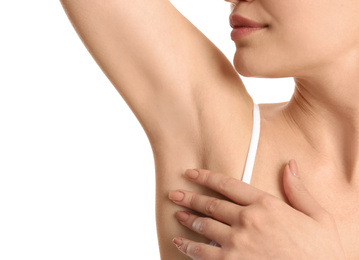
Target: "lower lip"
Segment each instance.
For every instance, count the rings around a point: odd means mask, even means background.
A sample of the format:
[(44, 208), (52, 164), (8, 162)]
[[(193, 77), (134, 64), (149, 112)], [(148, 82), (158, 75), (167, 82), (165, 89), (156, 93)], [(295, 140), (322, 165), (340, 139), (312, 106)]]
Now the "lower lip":
[(257, 31), (267, 28), (265, 27), (237, 27), (239, 28), (234, 28), (231, 33), (231, 38), (233, 41), (238, 40), (256, 31)]

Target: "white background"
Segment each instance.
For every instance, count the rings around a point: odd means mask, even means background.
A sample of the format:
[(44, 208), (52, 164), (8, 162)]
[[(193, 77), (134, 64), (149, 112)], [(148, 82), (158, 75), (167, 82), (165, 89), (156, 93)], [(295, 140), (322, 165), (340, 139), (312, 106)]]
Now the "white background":
[[(134, 115), (91, 57), (76, 34), (58, 1), (44, 0), (0, 1), (0, 260), (19, 259), (77, 259), (159, 259), (156, 236), (154, 203), (155, 199), (154, 166), (151, 147), (143, 130)], [(172, 0), (173, 4), (232, 60), (235, 48), (230, 38), (230, 29), (228, 21), (229, 4), (221, 0)], [(242, 77), (256, 103), (280, 102), (290, 99), (294, 84), (292, 79), (248, 79)]]

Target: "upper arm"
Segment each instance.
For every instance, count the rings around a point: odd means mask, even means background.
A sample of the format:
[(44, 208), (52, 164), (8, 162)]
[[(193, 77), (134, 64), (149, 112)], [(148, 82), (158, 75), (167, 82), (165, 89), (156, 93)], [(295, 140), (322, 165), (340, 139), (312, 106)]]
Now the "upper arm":
[(249, 124), (251, 113), (251, 100), (239, 76), (222, 52), (211, 43), (203, 34), (175, 9), (169, 0), (62, 0), (61, 1), (73, 25), (83, 42), (98, 64), (129, 106), (143, 127), (150, 141), (154, 155), (156, 171), (157, 223), (162, 256), (173, 259), (185, 259), (171, 244), (172, 236), (181, 234), (188, 238), (199, 239), (195, 234), (187, 231), (177, 223), (173, 216), (174, 211), (178, 209), (167, 200), (168, 190), (180, 188), (203, 191), (181, 178), (183, 170), (188, 167), (205, 168), (216, 171), (228, 173), (237, 172), (239, 159), (245, 159), (245, 151), (247, 144), (243, 145), (242, 141), (250, 134)]
[(69, 18), (81, 39), (98, 64), (129, 106), (139, 120), (152, 144), (166, 139), (166, 133), (171, 133), (171, 138), (175, 132), (183, 132), (185, 127), (197, 127), (198, 113), (213, 95), (230, 93), (236, 93), (241, 97), (240, 104), (247, 105), (244, 100), (248, 99), (248, 95), (238, 75), (231, 64), (220, 51), (167, 0), (60, 0)]

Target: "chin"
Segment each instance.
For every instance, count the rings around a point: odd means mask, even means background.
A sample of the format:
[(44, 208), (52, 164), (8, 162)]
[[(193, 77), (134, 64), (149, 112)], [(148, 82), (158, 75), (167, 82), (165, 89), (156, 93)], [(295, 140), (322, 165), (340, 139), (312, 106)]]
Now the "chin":
[(236, 70), (241, 76), (248, 77), (264, 77), (263, 72), (261, 68), (259, 68), (263, 66), (262, 62), (258, 61), (261, 60), (252, 56), (254, 55), (245, 55), (244, 51), (239, 51), (237, 50), (234, 57), (233, 62), (234, 66)]
[(263, 71), (257, 67), (253, 66), (248, 66), (247, 64), (241, 63), (235, 63), (235, 68), (238, 73), (242, 76), (247, 77), (266, 78), (271, 78), (274, 76), (267, 70)]
[(234, 66), (236, 70), (241, 76), (248, 77), (258, 77), (258, 72), (255, 71), (247, 66), (246, 66), (242, 63), (237, 63), (239, 62), (235, 63), (234, 62)]
[(235, 68), (238, 73), (242, 76), (246, 77), (267, 78), (279, 78), (290, 77), (289, 75), (290, 73), (284, 69), (286, 67), (282, 64), (275, 64), (265, 59), (265, 57), (260, 58), (248, 57), (244, 57), (236, 54), (233, 61), (233, 63)]

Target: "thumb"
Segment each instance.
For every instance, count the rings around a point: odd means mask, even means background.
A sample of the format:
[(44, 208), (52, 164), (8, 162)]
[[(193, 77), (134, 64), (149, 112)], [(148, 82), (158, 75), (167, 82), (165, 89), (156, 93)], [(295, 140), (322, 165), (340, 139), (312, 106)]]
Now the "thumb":
[(292, 158), (286, 166), (284, 170), (283, 180), (284, 190), (287, 197), (291, 205), (296, 209), (311, 217), (316, 220), (320, 220), (325, 211), (319, 204), (312, 196), (306, 188), (301, 180), (296, 162)]

